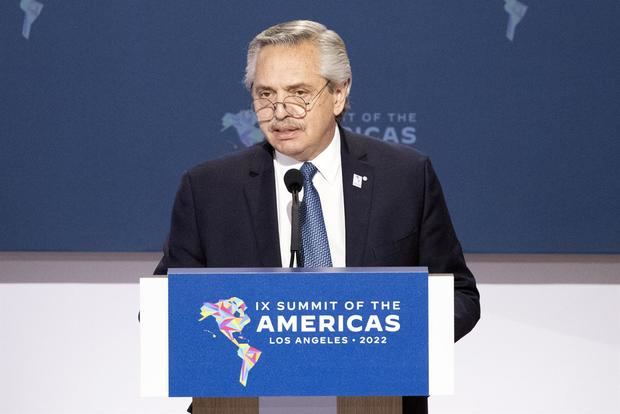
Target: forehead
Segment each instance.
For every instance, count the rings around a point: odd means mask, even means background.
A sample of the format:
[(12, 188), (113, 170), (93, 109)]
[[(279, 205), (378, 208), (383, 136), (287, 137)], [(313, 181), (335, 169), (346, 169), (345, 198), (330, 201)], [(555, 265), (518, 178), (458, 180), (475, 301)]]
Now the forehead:
[(309, 42), (305, 42), (295, 45), (271, 45), (265, 46), (258, 52), (254, 83), (254, 87), (267, 87), (276, 89), (295, 84), (307, 84), (311, 85), (321, 82), (322, 78), (320, 74), (320, 57), (317, 47), (313, 44)]

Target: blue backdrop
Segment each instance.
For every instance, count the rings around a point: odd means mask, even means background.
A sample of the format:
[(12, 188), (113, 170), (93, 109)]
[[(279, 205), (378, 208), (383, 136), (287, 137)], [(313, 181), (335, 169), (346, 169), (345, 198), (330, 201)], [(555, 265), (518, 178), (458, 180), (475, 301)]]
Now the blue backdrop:
[[(618, 95), (620, 56), (620, 7), (617, 1), (538, 0), (460, 2), (429, 0), (377, 2), (373, 1), (120, 1), (39, 0), (44, 5), (26, 40), (22, 33), (25, 14), (17, 0), (0, 3), (0, 250), (158, 251), (166, 236), (172, 200), (182, 171), (197, 163), (238, 149), (255, 138), (253, 125), (244, 118), (250, 100), (241, 83), (247, 42), (260, 30), (275, 23), (296, 18), (316, 19), (339, 32), (347, 43), (353, 68), (352, 109), (345, 122), (351, 128), (383, 139), (411, 144), (431, 156), (442, 182), (460, 240), (467, 252), (620, 252), (620, 173), (615, 161), (620, 153), (620, 102)], [(507, 33), (510, 12), (517, 16), (519, 3), (529, 6), (509, 40)]]

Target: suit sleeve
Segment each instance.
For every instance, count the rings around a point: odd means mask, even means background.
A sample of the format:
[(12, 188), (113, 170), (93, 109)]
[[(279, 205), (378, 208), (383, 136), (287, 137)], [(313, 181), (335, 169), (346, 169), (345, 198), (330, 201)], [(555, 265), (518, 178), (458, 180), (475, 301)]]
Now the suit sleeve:
[(206, 260), (203, 252), (196, 212), (195, 201), (191, 180), (189, 173), (185, 173), (183, 177), (174, 202), (172, 213), (170, 231), (163, 250), (163, 256), (154, 272), (157, 275), (166, 274), (169, 268), (181, 268), (206, 267)]
[(429, 159), (425, 166), (425, 193), (420, 241), (420, 262), (428, 266), (430, 273), (454, 273), (454, 290), (455, 342), (472, 330), (479, 319), (480, 315), (479, 293), (476, 287), (475, 278), (466, 265), (461, 246), (456, 236), (441, 187), (441, 186)]

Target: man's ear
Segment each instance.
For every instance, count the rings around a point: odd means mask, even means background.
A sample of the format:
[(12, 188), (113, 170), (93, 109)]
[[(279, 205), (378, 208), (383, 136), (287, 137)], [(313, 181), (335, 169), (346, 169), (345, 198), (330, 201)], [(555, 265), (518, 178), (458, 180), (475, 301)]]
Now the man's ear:
[(340, 84), (333, 87), (334, 105), (334, 115), (337, 116), (344, 111), (348, 95), (350, 90), (351, 80), (347, 79), (346, 81)]

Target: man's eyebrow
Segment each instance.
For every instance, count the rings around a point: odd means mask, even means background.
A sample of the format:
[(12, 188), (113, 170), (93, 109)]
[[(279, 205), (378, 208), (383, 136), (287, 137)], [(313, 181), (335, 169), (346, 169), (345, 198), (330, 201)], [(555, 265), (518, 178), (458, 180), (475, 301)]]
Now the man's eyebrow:
[(297, 83), (286, 87), (285, 90), (290, 91), (290, 90), (302, 88), (303, 89), (312, 89), (312, 86), (306, 83), (302, 83)]
[[(290, 91), (292, 90), (301, 88), (306, 89), (313, 89), (313, 86), (307, 83), (301, 82), (286, 86), (284, 88), (285, 91)], [(264, 90), (275, 91), (276, 89), (272, 87), (258, 84), (255, 84), (252, 89), (253, 91)]]
[(271, 90), (273, 91), (274, 89), (270, 87), (258, 84), (254, 84), (252, 87), (252, 91), (265, 90)]

